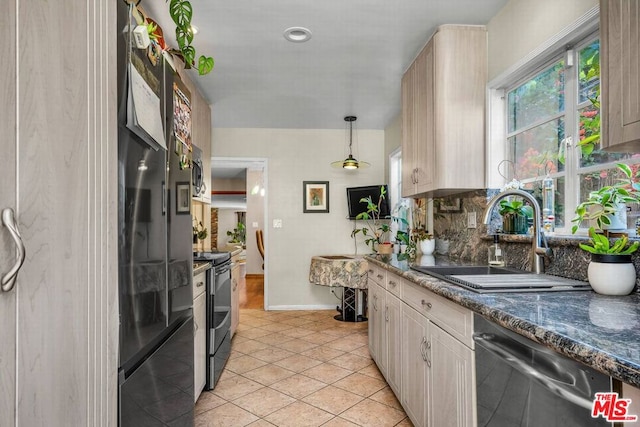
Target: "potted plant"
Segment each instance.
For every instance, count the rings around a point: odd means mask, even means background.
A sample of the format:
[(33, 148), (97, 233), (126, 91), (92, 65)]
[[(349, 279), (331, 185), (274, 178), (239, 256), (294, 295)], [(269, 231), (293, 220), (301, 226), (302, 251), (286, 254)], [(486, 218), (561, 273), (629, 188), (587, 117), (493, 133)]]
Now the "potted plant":
[(241, 244), (244, 249), (246, 242), (246, 229), (245, 225), (241, 222), (239, 222), (236, 227), (232, 230), (227, 231), (226, 235), (231, 237), (228, 243), (237, 243)]
[(530, 207), (526, 206), (523, 201), (504, 199), (499, 202), (499, 213), (503, 218), (503, 232), (509, 234), (526, 234), (528, 227), (528, 222), (527, 220), (531, 211)]
[[(596, 222), (589, 229), (590, 242), (586, 244), (579, 244), (580, 248), (591, 254), (591, 258), (588, 269), (588, 280), (593, 289), (600, 294), (611, 295), (627, 295), (635, 288), (636, 272), (631, 259), (631, 254), (637, 251), (640, 246), (640, 242), (636, 241), (630, 244), (626, 235), (610, 240), (608, 236), (601, 234), (603, 230), (615, 223), (614, 218), (620, 210), (626, 211), (626, 203), (640, 203), (639, 183), (634, 182), (633, 172), (628, 165), (620, 163), (616, 166), (623, 174), (624, 178), (614, 185), (605, 186), (597, 191), (591, 192), (588, 199), (576, 207), (576, 216), (573, 220), (572, 234), (576, 232), (580, 224), (584, 221)], [(624, 225), (615, 228), (626, 228), (626, 220)]]
[(194, 244), (198, 243), (198, 240), (204, 240), (208, 236), (208, 232), (207, 228), (203, 226), (202, 221), (194, 223), (194, 224), (192, 228), (193, 232), (193, 242)]
[(640, 200), (640, 195), (637, 190), (640, 190), (640, 184), (634, 181), (633, 172), (627, 164), (617, 163), (618, 170), (622, 172), (624, 178), (614, 185), (605, 186), (596, 191), (590, 193), (587, 201), (580, 203), (576, 209), (576, 217), (571, 221), (575, 223), (571, 229), (574, 234), (578, 228), (580, 223), (584, 221), (595, 221), (596, 227), (601, 230), (606, 229), (626, 229), (626, 203), (638, 203)]
[(380, 217), (380, 206), (386, 195), (386, 191), (384, 186), (381, 186), (380, 195), (377, 202), (374, 203), (371, 196), (359, 199), (361, 203), (366, 203), (367, 207), (366, 211), (360, 213), (356, 216), (356, 220), (364, 220), (366, 225), (360, 228), (355, 228), (352, 232), (350, 237), (355, 238), (360, 232), (365, 238), (365, 244), (371, 247), (372, 251), (376, 252), (380, 244), (384, 242), (384, 236), (390, 229), (389, 225), (385, 222), (381, 222)]
[(412, 230), (412, 238), (420, 248), (422, 255), (432, 255), (435, 250), (435, 240), (432, 234), (428, 233), (425, 228), (419, 228)]

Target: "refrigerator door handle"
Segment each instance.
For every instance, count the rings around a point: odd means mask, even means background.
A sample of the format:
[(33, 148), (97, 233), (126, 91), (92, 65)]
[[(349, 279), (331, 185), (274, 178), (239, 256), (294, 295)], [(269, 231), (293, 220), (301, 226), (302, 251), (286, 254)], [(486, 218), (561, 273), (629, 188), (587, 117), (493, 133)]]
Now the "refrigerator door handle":
[[(167, 198), (167, 190), (166, 185), (164, 180), (162, 183), (162, 214), (165, 215), (167, 210), (167, 202), (166, 204)], [(177, 193), (176, 196), (177, 198)]]
[(5, 208), (2, 212), (2, 224), (7, 227), (16, 245), (16, 261), (10, 270), (6, 274), (2, 276), (1, 283), (1, 291), (8, 292), (12, 290), (16, 282), (18, 273), (24, 263), (25, 257), (25, 247), (15, 220), (14, 211), (10, 208)]

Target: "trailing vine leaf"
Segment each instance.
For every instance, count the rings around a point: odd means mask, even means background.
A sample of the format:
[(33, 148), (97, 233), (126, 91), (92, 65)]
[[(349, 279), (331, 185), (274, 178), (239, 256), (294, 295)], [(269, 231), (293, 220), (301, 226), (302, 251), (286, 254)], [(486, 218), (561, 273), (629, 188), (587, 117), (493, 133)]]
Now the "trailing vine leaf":
[(193, 10), (190, 2), (185, 0), (171, 0), (169, 8), (169, 12), (172, 19), (178, 26), (188, 28), (191, 24)]
[[(170, 0), (169, 5), (169, 13), (176, 26), (175, 34), (179, 49), (179, 54), (176, 55), (184, 60), (185, 69), (190, 69), (195, 65), (196, 51), (192, 44), (194, 36), (191, 24), (193, 13), (193, 8), (190, 1), (186, 0)], [(198, 59), (197, 69), (200, 75), (204, 75), (210, 72), (214, 66), (214, 61), (212, 57), (201, 55)], [(175, 50), (169, 50), (170, 53), (176, 54)]]
[(207, 74), (213, 69), (214, 65), (214, 59), (211, 57), (206, 57), (202, 54), (199, 58), (198, 63), (198, 70), (200, 75), (204, 75)]

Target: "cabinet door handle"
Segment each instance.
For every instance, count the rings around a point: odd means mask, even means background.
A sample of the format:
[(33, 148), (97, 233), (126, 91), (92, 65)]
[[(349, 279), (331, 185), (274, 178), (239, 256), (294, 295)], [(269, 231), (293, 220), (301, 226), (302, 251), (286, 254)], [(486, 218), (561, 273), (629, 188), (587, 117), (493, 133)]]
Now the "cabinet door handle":
[(429, 357), (428, 352), (431, 348), (431, 344), (430, 341), (426, 341), (425, 358), (426, 358), (425, 360), (427, 364), (428, 367), (431, 367), (431, 361)]
[(391, 280), (390, 279), (389, 284), (394, 287), (398, 285), (397, 284), (395, 281)]
[(201, 281), (197, 283), (196, 286), (196, 287), (200, 287), (204, 286), (204, 282)]
[(420, 343), (420, 350), (423, 361), (427, 362), (427, 357), (425, 351), (426, 337), (423, 337), (421, 342)]
[(371, 269), (369, 269), (368, 272), (369, 273), (373, 275), (374, 271)]
[(382, 279), (384, 276), (380, 274), (379, 273), (376, 277), (379, 279)]
[(14, 211), (10, 208), (5, 208), (2, 212), (2, 222), (4, 226), (6, 226), (16, 245), (16, 260), (14, 264), (6, 274), (2, 276), (1, 283), (1, 287), (2, 291), (7, 292), (11, 291), (15, 285), (18, 273), (24, 263), (25, 257), (25, 247), (15, 220)]
[(234, 279), (233, 282), (234, 283), (233, 290), (234, 292), (237, 288), (237, 280)]
[(388, 306), (386, 306), (385, 309), (385, 319), (388, 323), (389, 319), (388, 310)]
[(426, 306), (428, 310), (432, 308), (432, 303), (425, 301), (427, 300), (422, 300), (421, 302), (422, 306)]
[(378, 310), (377, 303), (376, 305), (377, 299), (377, 295), (374, 294), (373, 297), (373, 306), (376, 311)]

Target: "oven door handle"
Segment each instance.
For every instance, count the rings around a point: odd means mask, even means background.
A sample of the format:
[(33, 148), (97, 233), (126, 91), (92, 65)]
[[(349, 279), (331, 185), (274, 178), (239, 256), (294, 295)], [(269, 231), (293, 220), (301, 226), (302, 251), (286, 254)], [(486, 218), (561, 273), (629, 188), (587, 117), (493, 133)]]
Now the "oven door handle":
[(517, 355), (517, 353), (510, 351), (509, 346), (494, 339), (496, 335), (485, 333), (474, 334), (473, 338), (476, 343), (524, 374), (535, 379), (549, 391), (578, 406), (591, 410), (593, 401), (577, 394), (567, 389), (567, 386), (571, 387), (575, 385), (575, 378), (572, 384), (562, 382), (547, 375), (535, 368), (526, 360)]

